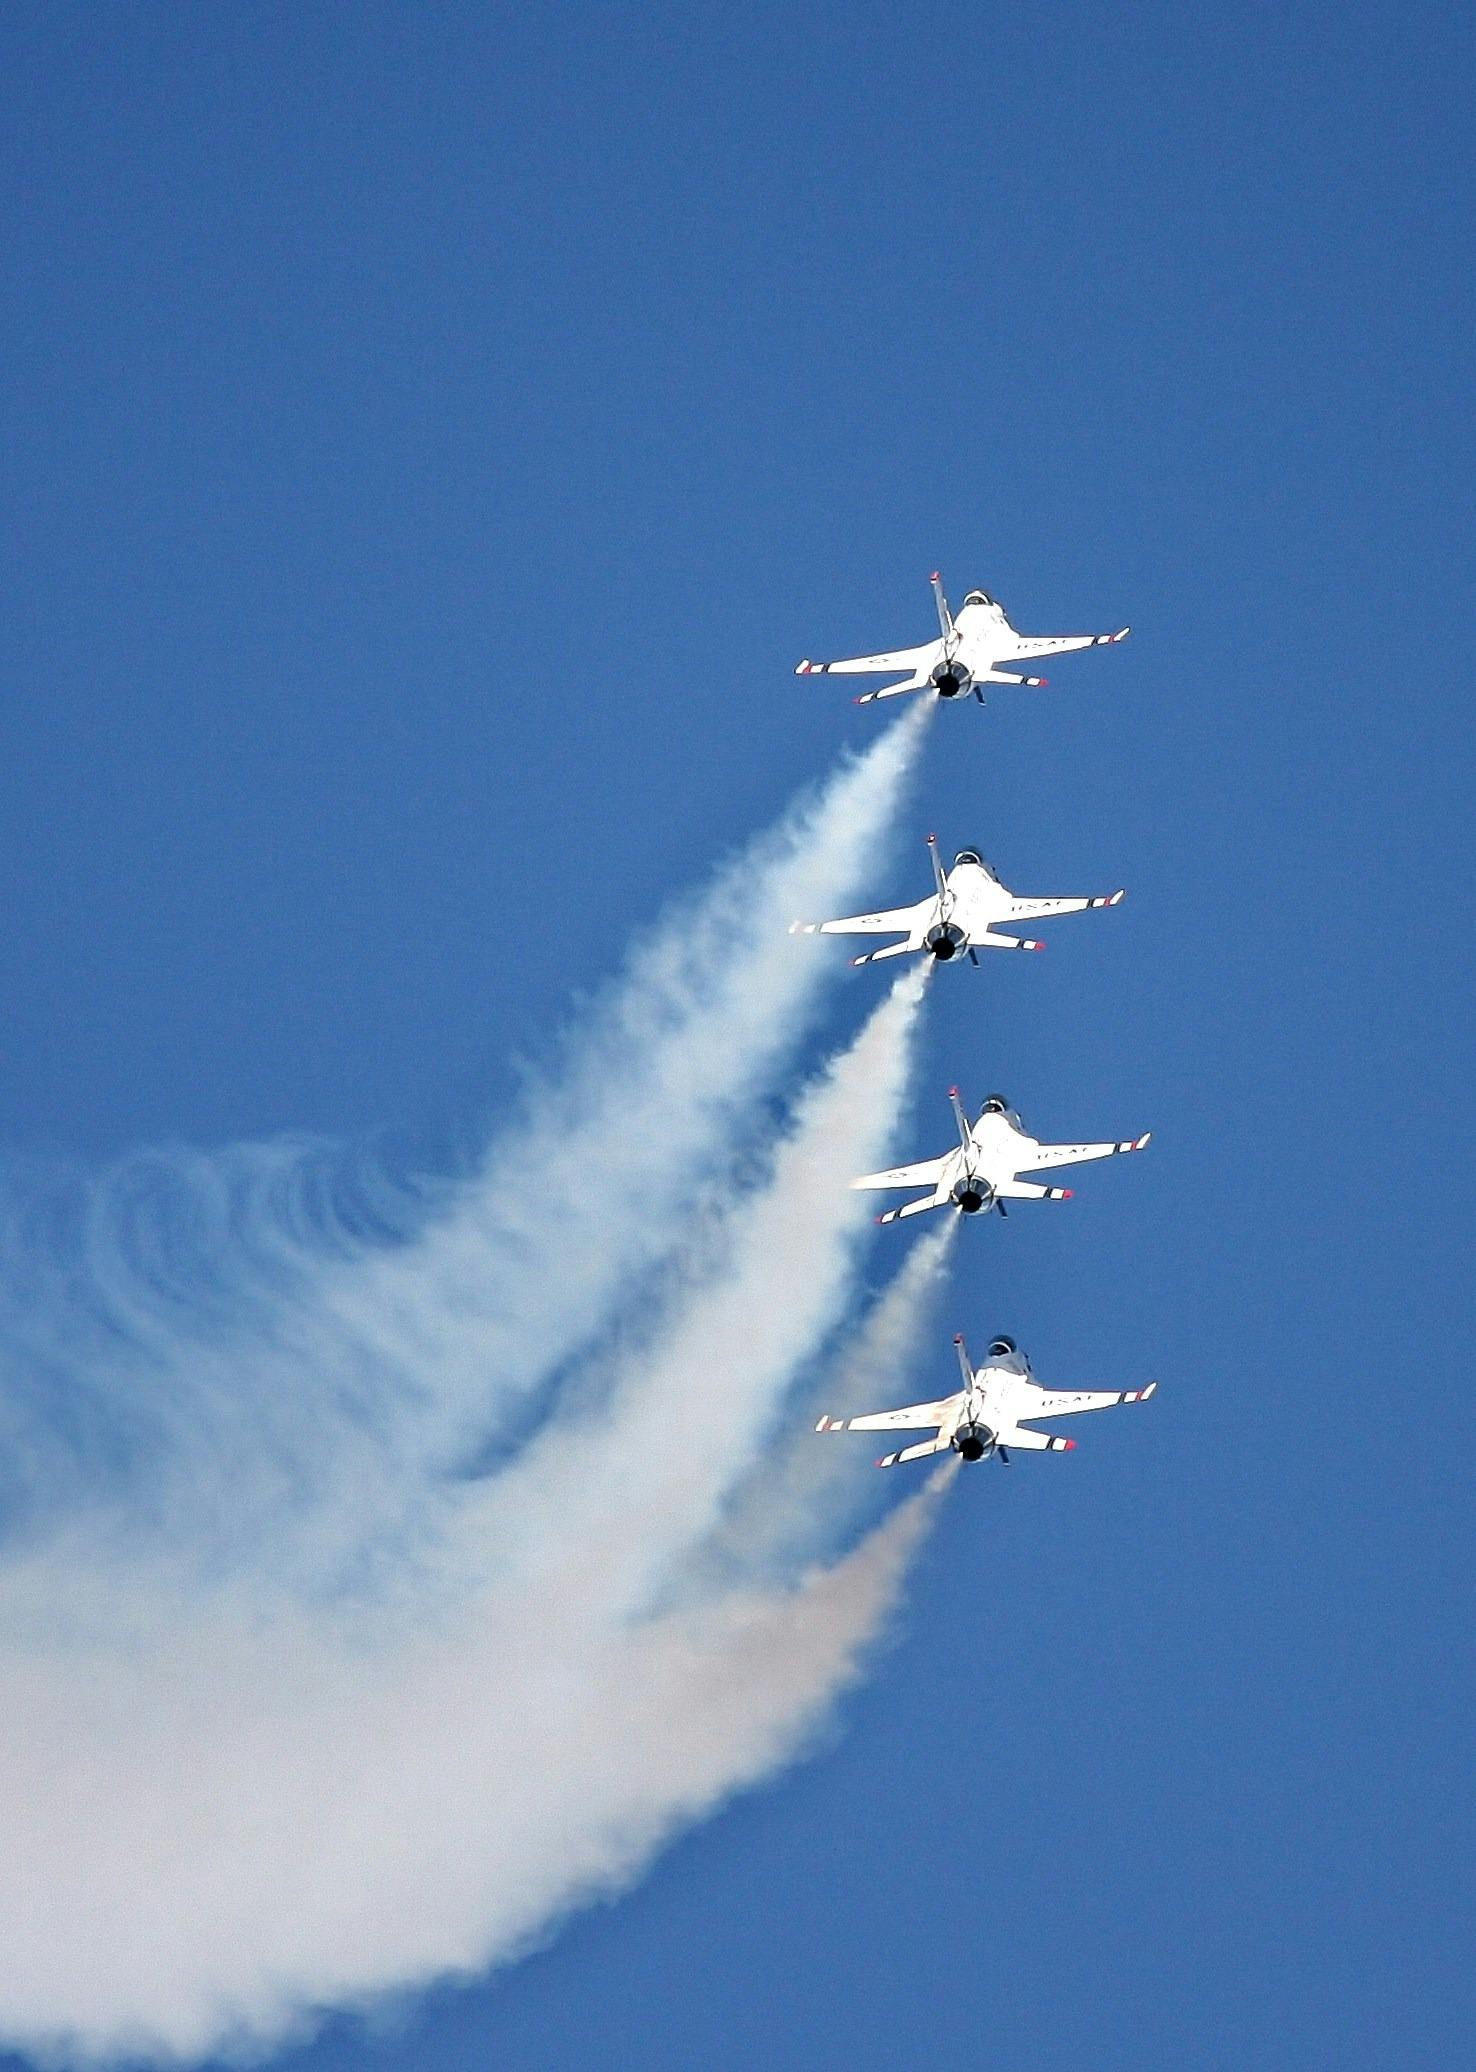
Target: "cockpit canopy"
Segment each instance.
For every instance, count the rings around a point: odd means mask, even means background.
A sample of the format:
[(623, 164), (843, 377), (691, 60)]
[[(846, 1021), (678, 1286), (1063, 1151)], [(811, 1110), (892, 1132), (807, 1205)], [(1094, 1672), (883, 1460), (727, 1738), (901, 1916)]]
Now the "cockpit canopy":
[(1005, 1097), (992, 1093), (984, 1102), (981, 1110), (981, 1114), (1004, 1114), (1008, 1112), (1008, 1104)]
[(993, 606), (995, 601), (985, 592), (976, 589), (968, 593), (963, 601), (965, 607), (973, 605)]
[(957, 853), (954, 860), (955, 867), (966, 865), (982, 866), (983, 859), (980, 853), (971, 849), (964, 849)]
[(1015, 1354), (1017, 1350), (1016, 1342), (1011, 1338), (1002, 1336), (992, 1341), (989, 1347), (989, 1355), (993, 1358), (1004, 1358)]

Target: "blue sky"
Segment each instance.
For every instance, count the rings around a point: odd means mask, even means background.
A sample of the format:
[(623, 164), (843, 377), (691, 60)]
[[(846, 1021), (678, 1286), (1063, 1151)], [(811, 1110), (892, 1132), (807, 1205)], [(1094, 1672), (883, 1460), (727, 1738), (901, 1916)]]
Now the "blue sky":
[[(1044, 1137), (1156, 1132), (1148, 1158), (1085, 1176), (1070, 1207), (963, 1233), (926, 1375), (947, 1379), (949, 1331), (1013, 1331), (1053, 1381), (1163, 1379), (1151, 1409), (1095, 1421), (1075, 1454), (963, 1477), (922, 1557), (899, 1633), (819, 1754), (677, 1843), (641, 1885), (485, 1988), (431, 1995), (387, 2031), (336, 2023), (281, 2067), (886, 2066), (1449, 2066), (1469, 2053), (1470, 936), (1463, 824), (1469, 805), (1469, 26), (1432, 7), (1035, 7), (77, 9), (13, 7), (0, 25), (10, 269), (0, 344), (11, 582), (0, 622), (1, 1143), (98, 1162), (145, 1143), (218, 1144), (296, 1130), (456, 1157), (671, 891), (696, 881), (875, 723), (793, 661), (923, 639), (929, 569), (991, 589), (1028, 631), (1134, 625), (1125, 648), (1061, 662), (1048, 689), (937, 716), (916, 801), (869, 897), (920, 894), (921, 835), (978, 843), (1021, 891), (1130, 890), (1121, 910), (1052, 928), (1049, 951), (934, 988), (915, 1123), (932, 1140), (943, 1086), (1006, 1091)], [(834, 1038), (877, 996), (866, 972), (835, 986)]]

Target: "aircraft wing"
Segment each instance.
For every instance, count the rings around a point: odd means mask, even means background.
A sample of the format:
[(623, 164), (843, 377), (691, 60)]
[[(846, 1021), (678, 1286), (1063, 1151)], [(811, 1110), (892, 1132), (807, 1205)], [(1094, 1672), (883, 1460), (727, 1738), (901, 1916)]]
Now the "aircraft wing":
[(948, 1158), (955, 1154), (948, 1154), (944, 1157), (891, 1169), (855, 1179), (851, 1183), (852, 1189), (880, 1189), (937, 1186)]
[(1012, 898), (1005, 918), (1011, 920), (1029, 920), (1070, 914), (1093, 908), (1115, 906), (1121, 903), (1126, 893), (1120, 889), (1109, 895), (1031, 898)]
[(1034, 637), (1014, 636), (1010, 660), (1022, 660), (1075, 651), (1099, 645), (1116, 644), (1128, 636), (1131, 628), (1125, 627), (1113, 633), (1073, 636)]
[(1016, 1171), (1039, 1171), (1142, 1150), (1150, 1141), (1151, 1131), (1134, 1140), (1077, 1144), (1035, 1144), (1018, 1163)]
[(917, 647), (846, 659), (819, 662), (807, 659), (796, 665), (795, 674), (828, 673), (844, 674), (905, 672), (918, 675), (924, 679), (942, 651), (943, 641), (936, 640)]
[(958, 1399), (953, 1398), (842, 1419), (823, 1417), (816, 1424), (816, 1432), (855, 1430), (874, 1431), (941, 1427), (952, 1411)]
[[(820, 923), (793, 923), (790, 933), (864, 934), (893, 932), (911, 934), (921, 919), (920, 908), (914, 906), (825, 921)], [(931, 910), (935, 902), (923, 902), (923, 909)]]
[(1017, 1418), (1035, 1419), (1098, 1410), (1123, 1404), (1148, 1400), (1155, 1393), (1157, 1382), (1151, 1382), (1143, 1388), (1131, 1391), (1056, 1391), (1034, 1390), (1015, 1404), (1014, 1413)]

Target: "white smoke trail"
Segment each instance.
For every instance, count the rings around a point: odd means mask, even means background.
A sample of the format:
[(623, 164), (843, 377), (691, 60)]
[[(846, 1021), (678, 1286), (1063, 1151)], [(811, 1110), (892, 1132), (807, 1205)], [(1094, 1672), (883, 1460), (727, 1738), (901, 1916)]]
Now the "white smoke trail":
[[(64, 1572), (70, 1549), (8, 1569), (0, 1596), (0, 1660), (8, 1706), (0, 1786), (10, 1876), (0, 1885), (0, 2033), (75, 2056), (182, 2055), (278, 2035), (309, 2011), (506, 1959), (582, 1897), (626, 1881), (672, 1828), (782, 1761), (844, 1685), (891, 1601), (923, 1512), (915, 1506), (797, 1589), (751, 1587), (691, 1598), (684, 1565), (767, 1440), (791, 1382), (833, 1328), (847, 1299), (866, 1208), (845, 1185), (857, 1162), (880, 1156), (900, 1097), (924, 979), (910, 974), (803, 1096), (761, 1182), (726, 1213), (702, 1260), (665, 1291), (658, 1325), (601, 1380), (597, 1426), (556, 1418), (504, 1475), (463, 1492), (445, 1526), (463, 1589), (368, 1610), (262, 1610), (238, 1585), (210, 1598), (143, 1569), (99, 1582)], [(59, 1635), (50, 1609), (61, 1601), (76, 1623)]]
[(7, 1660), (6, 1875), (0, 1886), (0, 2034), (64, 2062), (187, 2061), (220, 2049), (249, 2052), (310, 2027), (315, 2009), (361, 2005), (371, 1993), (430, 1977), (471, 1976), (519, 1955), (573, 1906), (626, 1885), (669, 1834), (790, 1758), (859, 1668), (866, 1645), (884, 1625), (941, 1478), (840, 1561), (787, 1591), (737, 1593), (627, 1629), (610, 1628), (580, 1590), (469, 1604), (459, 1619), (387, 1653), (331, 1640), (316, 1624), (264, 1635), (219, 1607), (150, 1651)]
[(209, 1160), (174, 1154), (135, 1162), (60, 1218), (50, 1196), (35, 1215), (14, 1186), (0, 1202), (0, 1433), (6, 1530), (84, 1503), (132, 1540), (148, 1526), (227, 1564), (269, 1546), (283, 1576), (361, 1587), (370, 1559), (400, 1561), (423, 1529), (422, 1497), (435, 1478), (476, 1466), (492, 1442), (513, 1443), (550, 1379), (669, 1254), (706, 1191), (735, 1170), (835, 966), (786, 932), (795, 913), (830, 911), (851, 889), (886, 829), (932, 706), (921, 706), (723, 869), (704, 895), (676, 904), (614, 985), (596, 998), (472, 1177), (429, 1205), (375, 1187), (345, 1220), (322, 1181), (327, 1158), (302, 1147), (250, 1147)]
[[(909, 1248), (902, 1264), (855, 1329), (826, 1355), (814, 1384), (806, 1387), (783, 1445), (769, 1450), (733, 1495), (707, 1549), (713, 1577), (769, 1572), (780, 1577), (817, 1558), (859, 1522), (875, 1515), (886, 1497), (888, 1477), (858, 1475), (858, 1463), (870, 1464), (872, 1454), (863, 1438), (818, 1437), (813, 1428), (820, 1413), (843, 1417), (919, 1400), (906, 1392), (917, 1369), (959, 1228), (959, 1218), (949, 1215)], [(950, 1370), (936, 1389), (929, 1381), (923, 1396), (948, 1393), (955, 1384)]]
[[(540, 1224), (527, 1207), (510, 1243), (493, 1178), (519, 1162), (505, 1147), (423, 1236), (372, 1252), (363, 1225), (394, 1224), (397, 1203), (372, 1200), (355, 1219), (252, 1220), (262, 1198), (299, 1200), (300, 1161), (245, 1155), (188, 1228), (152, 1221), (162, 1248), (141, 1273), (135, 1245), (83, 1286), (82, 1317), (45, 1334), (68, 1289), (7, 1301), (50, 1385), (87, 1384), (90, 1357), (151, 1431), (148, 1387), (179, 1392), (157, 1421), (201, 1479), (202, 1503), (181, 1503), (176, 1480), (84, 1458), (113, 1505), (51, 1501), (0, 1564), (0, 1671), (7, 1707), (0, 1747), (0, 2035), (73, 2058), (170, 2057), (277, 2039), (313, 2012), (509, 1959), (580, 1899), (628, 1881), (668, 1832), (785, 1759), (843, 1687), (885, 1615), (928, 1503), (908, 1506), (849, 1555), (784, 1586), (731, 1540), (725, 1589), (715, 1592), (705, 1551), (724, 1508), (774, 1437), (790, 1394), (849, 1304), (866, 1209), (844, 1182), (885, 1154), (925, 980), (909, 974), (803, 1096), (775, 1147), (738, 1167), (719, 1156), (725, 1134), (771, 1093), (815, 981), (776, 961), (732, 914), (712, 924), (706, 956), (746, 939), (741, 1002), (701, 962), (688, 994), (664, 951), (661, 986), (641, 985), (614, 1052), (599, 1034), (570, 1068), (594, 1105)], [(491, 1477), (447, 1480), (448, 1437), (468, 1428), (475, 1377), (495, 1407), (584, 1347), (543, 1421)], [(660, 1206), (652, 1229), (607, 1240), (591, 1210), (591, 1293), (576, 1286), (559, 1214), (581, 1215), (573, 1180), (591, 1170), (648, 1179)], [(825, 807), (804, 839), (826, 850), (761, 870), (770, 921), (829, 902), (794, 885), (840, 875), (852, 833)], [(354, 1594), (311, 1586), (376, 1531), (382, 1506), (415, 1525), (416, 1559), (388, 1558)], [(563, 1106), (554, 1088), (534, 1098), (520, 1141), (554, 1133)], [(261, 1522), (296, 1506), (290, 1562), (265, 1543)], [(32, 1438), (39, 1413), (12, 1389), (0, 1397), (21, 1440)], [(906, 760), (899, 754), (870, 804), (878, 823)], [(538, 1339), (568, 1302), (576, 1311), (551, 1353)], [(624, 1307), (623, 1279), (640, 1271), (643, 1324)], [(603, 1081), (591, 1060), (620, 1054), (625, 1076)], [(95, 1262), (97, 1242), (66, 1257), (67, 1270)], [(88, 1437), (89, 1391), (68, 1407)], [(650, 1142), (658, 1110), (677, 1149)]]
[(501, 1521), (526, 1562), (544, 1516), (558, 1517), (561, 1543), (570, 1521), (579, 1520), (578, 1545), (600, 1568), (603, 1586), (634, 1608), (668, 1571), (673, 1558), (699, 1544), (711, 1532), (727, 1495), (771, 1436), (787, 1392), (842, 1316), (853, 1291), (856, 1249), (873, 1222), (870, 1205), (848, 1188), (850, 1177), (884, 1154), (906, 1083), (911, 1038), (925, 991), (926, 973), (916, 969), (897, 981), (854, 1040), (805, 1093), (765, 1182), (737, 1203), (709, 1245), (696, 1274), (675, 1273), (653, 1342), (636, 1341), (619, 1365), (600, 1371), (597, 1394), (576, 1396), (571, 1418), (612, 1417), (599, 1442), (600, 1478), (624, 1494), (618, 1513), (610, 1515), (602, 1488), (592, 1494), (585, 1450), (570, 1443), (569, 1419), (554, 1419), (499, 1485)]

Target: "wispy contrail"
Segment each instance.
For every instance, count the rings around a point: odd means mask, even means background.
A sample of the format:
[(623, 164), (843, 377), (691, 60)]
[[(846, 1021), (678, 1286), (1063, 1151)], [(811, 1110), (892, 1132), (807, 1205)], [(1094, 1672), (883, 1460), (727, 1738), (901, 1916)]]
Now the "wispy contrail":
[[(568, 1081), (536, 1092), (520, 1130), (417, 1236), (396, 1231), (399, 1203), (372, 1199), (347, 1221), (307, 1206), (300, 1157), (244, 1153), (191, 1194), (167, 1162), (152, 1182), (174, 1206), (142, 1215), (119, 1250), (86, 1224), (42, 1299), (6, 1298), (32, 1365), (2, 1396), (19, 1448), (32, 1445), (31, 1505), (0, 1566), (0, 1677), (8, 1705), (0, 1752), (0, 2035), (75, 2057), (191, 2055), (280, 2037), (314, 2012), (507, 1959), (585, 1895), (625, 1882), (672, 1828), (775, 1766), (825, 1711), (884, 1617), (929, 1501), (919, 1497), (850, 1553), (786, 1584), (731, 1536), (720, 1590), (704, 1555), (729, 1499), (781, 1428), (791, 1394), (850, 1304), (865, 1209), (844, 1182), (886, 1152), (925, 978), (909, 973), (801, 1096), (766, 1149), (754, 1118), (777, 1091), (816, 979), (800, 972), (782, 922), (844, 876), (882, 827), (908, 752), (906, 733), (841, 777), (795, 833), (759, 849), (705, 914), (700, 955), (668, 929), (608, 1023), (572, 1047)], [(511, 1402), (558, 1375), (558, 1387), (489, 1473), (465, 1476), (464, 1446)], [(572, 1112), (580, 1145), (555, 1156), (551, 1201), (503, 1216), (501, 1188)], [(651, 1225), (605, 1236), (611, 1204), (580, 1192), (589, 1175), (645, 1187)], [(58, 1406), (80, 1429), (63, 1479), (37, 1435)], [(130, 1419), (173, 1449), (166, 1474), (133, 1455)], [(126, 1416), (92, 1423), (97, 1378), (119, 1390)], [(585, 1285), (564, 1217), (594, 1248)], [(721, 1156), (730, 1130), (747, 1139), (741, 1163)], [(345, 1570), (345, 1553), (375, 1545), (377, 1561)], [(265, 1526), (293, 1525), (285, 1558)], [(754, 884), (775, 941), (759, 941)], [(283, 1195), (293, 1213), (252, 1220)]]
[(835, 1565), (814, 1570), (795, 1588), (740, 1591), (629, 1627), (607, 1620), (595, 1579), (471, 1602), (412, 1636), (333, 1635), (317, 1622), (260, 1626), (228, 1605), (196, 1606), (149, 1645), (24, 1656), (6, 1646), (5, 1877), (0, 1883), (0, 2036), (68, 2062), (192, 2060), (218, 2050), (253, 2051), (310, 2027), (317, 2009), (349, 2007), (428, 1978), (475, 1975), (518, 1955), (574, 1905), (627, 1884), (669, 1834), (789, 1758), (858, 1669), (866, 1646), (884, 1624), (941, 1477)]
[[(897, 981), (858, 1035), (805, 1092), (766, 1177), (732, 1205), (695, 1270), (678, 1265), (662, 1296), (658, 1325), (650, 1342), (637, 1335), (622, 1361), (598, 1366), (596, 1385), (575, 1392), (569, 1414), (550, 1421), (499, 1485), (500, 1514), (523, 1551), (538, 1543), (540, 1520), (580, 1524), (576, 1538), (612, 1593), (618, 1584), (632, 1608), (667, 1576), (673, 1557), (700, 1543), (713, 1528), (726, 1495), (772, 1435), (787, 1392), (842, 1317), (853, 1292), (857, 1245), (874, 1219), (848, 1186), (858, 1156), (883, 1155), (904, 1090), (912, 1035), (925, 987), (925, 973), (915, 970)], [(602, 1487), (592, 1490), (586, 1450), (570, 1438), (590, 1416), (600, 1417), (600, 1480), (623, 1494), (614, 1512)]]
[[(912, 1245), (900, 1267), (855, 1328), (830, 1348), (796, 1408), (790, 1433), (755, 1465), (731, 1500), (707, 1550), (711, 1574), (770, 1572), (781, 1576), (818, 1557), (853, 1525), (875, 1515), (888, 1494), (886, 1477), (857, 1474), (872, 1456), (862, 1439), (848, 1445), (819, 1440), (813, 1429), (818, 1413), (846, 1416), (915, 1400), (903, 1393), (927, 1349), (925, 1337), (960, 1226), (955, 1217), (944, 1220)], [(951, 1369), (944, 1378), (942, 1393), (953, 1386)]]
[(539, 1411), (538, 1392), (682, 1240), (693, 1204), (738, 1166), (835, 966), (786, 934), (789, 918), (849, 892), (886, 831), (932, 706), (921, 706), (720, 870), (704, 894), (676, 903), (611, 985), (593, 999), (470, 1178), (426, 1202), (377, 1187), (349, 1218), (336, 1213), (327, 1155), (308, 1146), (247, 1147), (208, 1159), (173, 1153), (135, 1161), (59, 1210), (54, 1193), (27, 1219), (15, 1187), (0, 1202), (6, 1246), (0, 1260), (0, 1486), (11, 1531), (65, 1506), (113, 1507), (118, 1530), (136, 1536), (149, 1516), (220, 1561), (269, 1544), (283, 1574), (359, 1584), (366, 1560), (403, 1557), (427, 1478), (468, 1470)]

